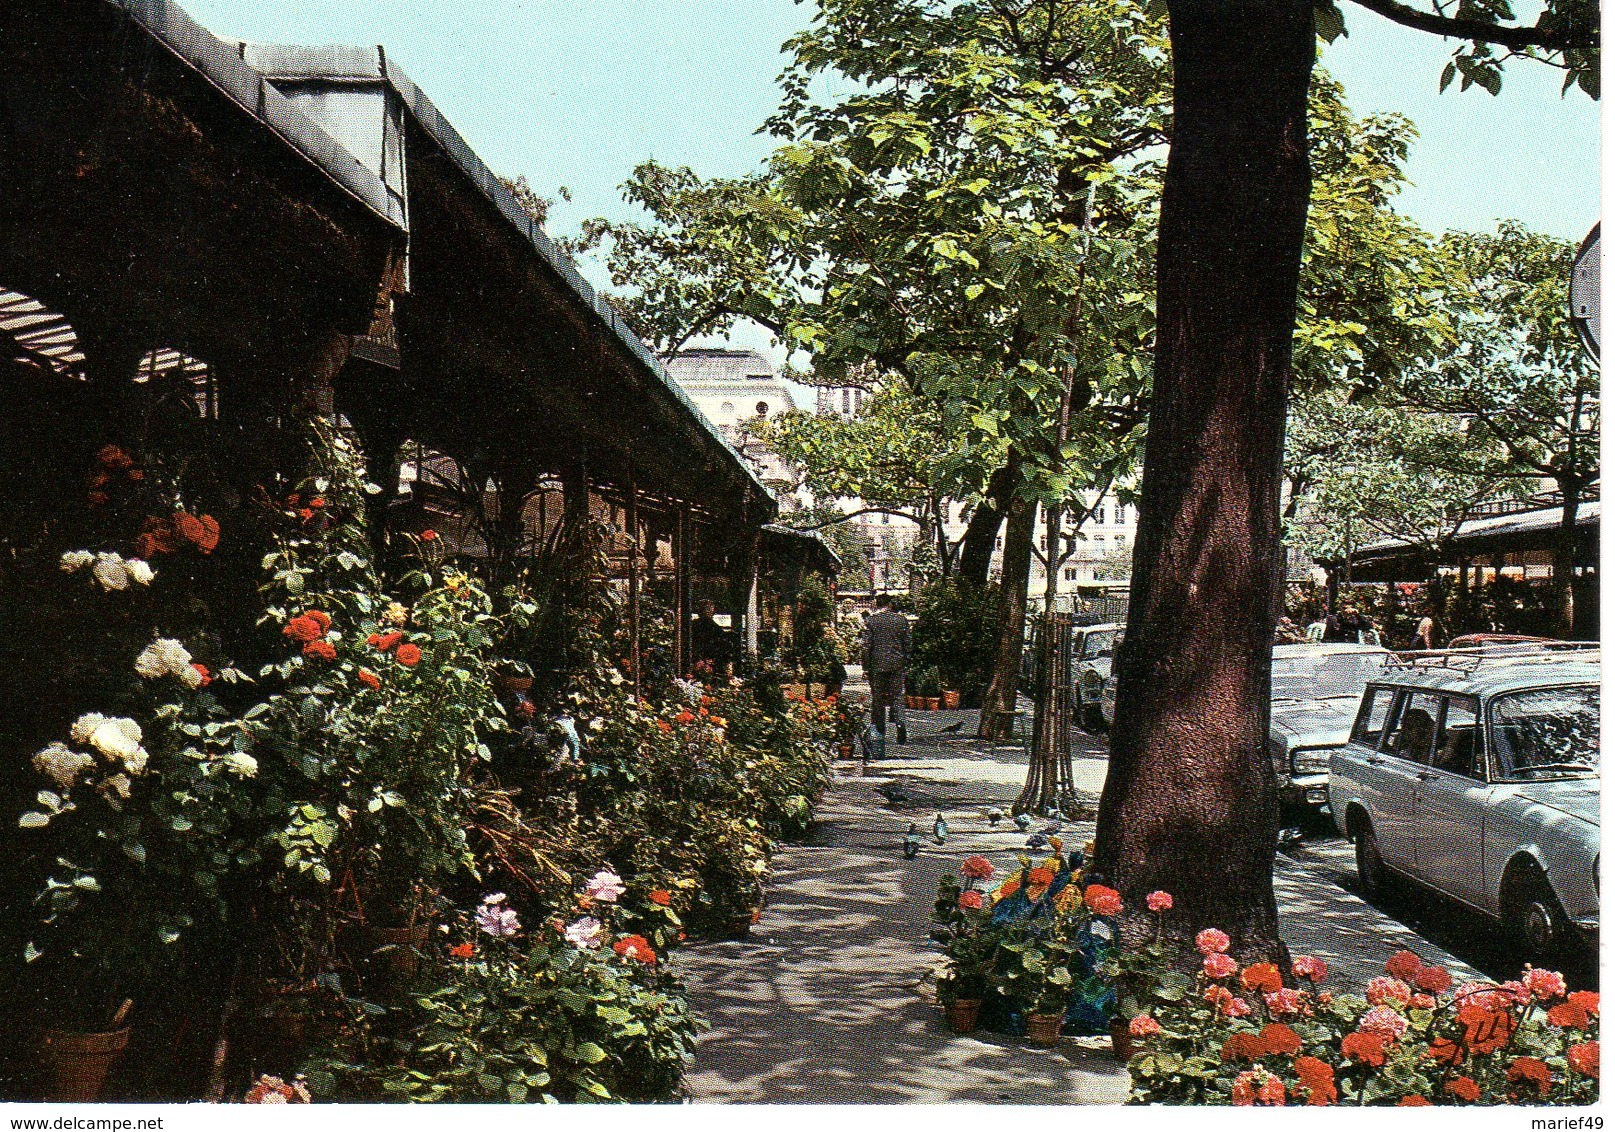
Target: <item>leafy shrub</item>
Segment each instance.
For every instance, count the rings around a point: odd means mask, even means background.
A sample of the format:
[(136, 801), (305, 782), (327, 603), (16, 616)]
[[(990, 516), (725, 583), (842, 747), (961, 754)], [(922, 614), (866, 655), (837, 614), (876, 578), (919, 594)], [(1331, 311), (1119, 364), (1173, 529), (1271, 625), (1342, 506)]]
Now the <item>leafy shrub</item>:
[(913, 636), (913, 670), (935, 668), (944, 687), (964, 693), (973, 702), (990, 677), (997, 640), (998, 624), (996, 586), (980, 587), (948, 578), (928, 585), (920, 596)]

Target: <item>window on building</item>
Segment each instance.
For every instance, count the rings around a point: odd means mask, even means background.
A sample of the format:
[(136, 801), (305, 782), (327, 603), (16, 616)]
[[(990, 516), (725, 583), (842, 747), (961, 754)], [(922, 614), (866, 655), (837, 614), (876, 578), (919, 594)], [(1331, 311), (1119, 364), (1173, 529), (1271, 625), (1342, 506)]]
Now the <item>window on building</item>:
[(842, 411), (844, 415), (850, 415), (852, 411), (852, 392), (849, 388), (842, 390)]
[(1075, 567), (1066, 567), (1064, 570), (1064, 580), (1073, 582), (1077, 580), (1079, 570)]

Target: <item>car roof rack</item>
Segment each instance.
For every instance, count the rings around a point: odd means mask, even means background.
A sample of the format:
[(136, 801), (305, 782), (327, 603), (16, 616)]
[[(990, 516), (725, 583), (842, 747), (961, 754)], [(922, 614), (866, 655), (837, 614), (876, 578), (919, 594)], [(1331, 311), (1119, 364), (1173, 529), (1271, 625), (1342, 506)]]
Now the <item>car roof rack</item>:
[(1562, 642), (1508, 642), (1486, 647), (1392, 653), (1385, 664), (1387, 669), (1425, 670), (1444, 669), (1468, 673), (1492, 664), (1506, 664), (1539, 663), (1566, 660), (1589, 659), (1601, 650), (1601, 642), (1566, 641)]

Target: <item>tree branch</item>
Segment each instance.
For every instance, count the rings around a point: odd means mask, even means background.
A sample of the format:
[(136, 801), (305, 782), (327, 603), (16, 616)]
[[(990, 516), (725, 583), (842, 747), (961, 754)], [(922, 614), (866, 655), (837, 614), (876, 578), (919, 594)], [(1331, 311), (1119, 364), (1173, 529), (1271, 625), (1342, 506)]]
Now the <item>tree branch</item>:
[(1394, 0), (1352, 0), (1358, 5), (1406, 27), (1443, 36), (1499, 45), (1518, 50), (1535, 47), (1562, 52), (1574, 50), (1596, 50), (1600, 44), (1598, 34), (1581, 29), (1559, 31), (1539, 27), (1505, 26), (1478, 19), (1450, 17), (1420, 10)]

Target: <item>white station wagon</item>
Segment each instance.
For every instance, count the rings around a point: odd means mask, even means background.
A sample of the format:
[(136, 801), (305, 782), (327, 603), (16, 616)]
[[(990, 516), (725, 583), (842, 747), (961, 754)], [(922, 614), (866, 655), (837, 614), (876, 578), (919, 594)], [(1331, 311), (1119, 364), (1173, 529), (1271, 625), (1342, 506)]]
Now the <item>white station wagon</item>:
[(1382, 894), (1393, 875), (1414, 880), (1501, 921), (1530, 955), (1545, 956), (1577, 938), (1595, 944), (1599, 919), (1600, 655), (1596, 649), (1507, 655), (1451, 653), (1418, 655), (1388, 670), (1365, 691), (1349, 743), (1332, 756), (1328, 799), (1336, 824), (1355, 844), (1359, 882), (1366, 896)]

